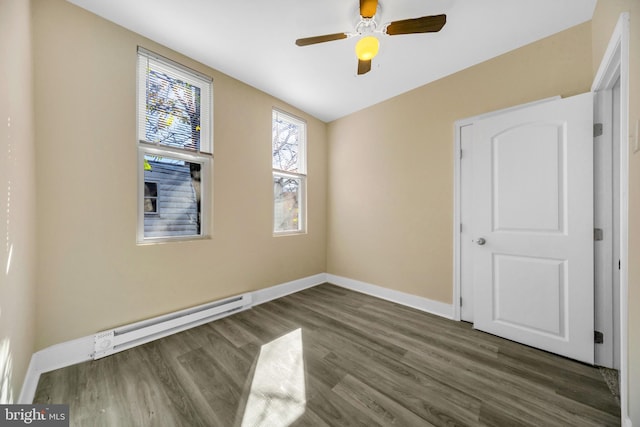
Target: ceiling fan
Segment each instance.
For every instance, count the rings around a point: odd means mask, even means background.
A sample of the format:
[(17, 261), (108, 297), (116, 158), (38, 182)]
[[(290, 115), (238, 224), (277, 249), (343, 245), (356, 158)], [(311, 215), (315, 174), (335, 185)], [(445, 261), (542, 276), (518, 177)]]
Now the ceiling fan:
[(436, 15), (390, 22), (383, 25), (379, 28), (375, 18), (378, 7), (378, 0), (360, 0), (360, 20), (356, 26), (355, 31), (351, 33), (338, 33), (297, 39), (295, 43), (299, 46), (304, 46), (357, 36), (361, 37), (355, 48), (358, 59), (358, 76), (371, 71), (371, 61), (378, 52), (379, 44), (378, 38), (374, 34), (396, 35), (435, 32), (441, 31), (446, 22), (446, 14)]

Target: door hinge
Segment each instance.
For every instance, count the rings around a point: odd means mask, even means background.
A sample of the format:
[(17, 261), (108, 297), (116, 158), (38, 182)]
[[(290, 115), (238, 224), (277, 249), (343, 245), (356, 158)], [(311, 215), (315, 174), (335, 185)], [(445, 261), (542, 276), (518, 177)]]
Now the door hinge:
[(618, 266), (619, 271), (621, 268), (621, 262), (619, 259)]
[(463, 151), (464, 150), (460, 149), (459, 156), (460, 159), (464, 158), (463, 157)]
[(461, 296), (460, 298), (460, 306), (461, 308), (463, 304), (463, 300)]
[(598, 344), (602, 344), (604, 341), (604, 336), (602, 332), (598, 331), (594, 331), (594, 343)]
[(601, 123), (594, 123), (593, 126), (593, 136), (596, 137), (601, 136), (603, 133), (603, 124)]
[(599, 228), (594, 228), (594, 240), (597, 241), (602, 241), (604, 238), (603, 230)]

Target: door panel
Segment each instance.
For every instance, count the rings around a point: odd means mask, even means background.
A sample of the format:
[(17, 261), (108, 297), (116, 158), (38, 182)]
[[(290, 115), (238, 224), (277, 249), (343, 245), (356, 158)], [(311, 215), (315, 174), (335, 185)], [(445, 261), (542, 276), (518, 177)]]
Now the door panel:
[[(566, 326), (567, 321), (566, 298), (567, 285), (566, 274), (566, 260), (560, 260), (535, 257), (516, 256), (500, 254), (494, 254), (493, 258), (495, 279), (494, 280), (494, 311), (493, 316), (496, 321), (519, 330), (526, 330), (548, 334), (566, 339)], [(529, 310), (530, 306), (534, 306), (540, 311), (544, 312), (545, 316), (538, 316), (536, 312)]]
[(551, 124), (526, 125), (508, 130), (501, 134), (494, 136), (492, 141), (493, 161), (492, 193), (494, 202), (493, 211), (493, 231), (534, 232), (563, 232), (564, 180), (565, 160), (563, 156), (565, 142), (562, 136), (562, 127), (553, 123)]
[(593, 178), (592, 95), (588, 93), (570, 98), (553, 101), (480, 120), (474, 124), (473, 165), (473, 230), (477, 244), (473, 254), (474, 300), (474, 327), (506, 338), (593, 364)]

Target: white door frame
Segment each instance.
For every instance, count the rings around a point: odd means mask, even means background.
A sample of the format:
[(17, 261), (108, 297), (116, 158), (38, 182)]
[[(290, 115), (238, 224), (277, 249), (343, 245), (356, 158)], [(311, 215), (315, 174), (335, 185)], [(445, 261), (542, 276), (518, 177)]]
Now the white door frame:
[(595, 362), (600, 366), (619, 369), (619, 325), (613, 318), (619, 316), (619, 308), (614, 295), (620, 283), (615, 280), (620, 277), (617, 262), (619, 254), (615, 247), (619, 238), (618, 219), (613, 216), (619, 209), (619, 200), (614, 194), (617, 178), (613, 175), (620, 172), (614, 154), (620, 139), (614, 137), (614, 123), (613, 119), (614, 107), (613, 89), (594, 92), (594, 123), (601, 124), (602, 133), (594, 138), (594, 228), (602, 230), (602, 240), (594, 242), (594, 299), (595, 303), (594, 324), (596, 330), (604, 333), (604, 343), (595, 346)]
[(627, 340), (628, 326), (628, 188), (629, 174), (628, 170), (629, 150), (629, 13), (621, 13), (591, 88), (593, 92), (611, 90), (619, 77), (620, 81), (620, 107), (619, 128), (620, 160), (619, 164), (620, 182), (620, 249), (620, 338), (620, 368), (619, 372), (620, 384), (621, 418), (623, 426), (631, 426), (628, 404), (628, 344)]
[[(621, 416), (623, 427), (631, 426), (628, 401), (628, 285), (628, 187), (629, 117), (629, 13), (622, 13), (619, 18), (591, 88), (593, 92), (611, 89), (619, 76), (620, 80), (620, 195), (620, 259), (621, 263), (620, 274), (620, 367), (619, 374), (620, 382)], [(461, 267), (460, 250), (460, 235), (461, 225), (460, 198), (461, 194), (460, 179), (461, 128), (488, 115), (482, 115), (455, 121), (454, 126), (454, 231), (453, 296), (454, 320), (460, 320), (460, 271)], [(488, 114), (497, 114), (503, 111)]]

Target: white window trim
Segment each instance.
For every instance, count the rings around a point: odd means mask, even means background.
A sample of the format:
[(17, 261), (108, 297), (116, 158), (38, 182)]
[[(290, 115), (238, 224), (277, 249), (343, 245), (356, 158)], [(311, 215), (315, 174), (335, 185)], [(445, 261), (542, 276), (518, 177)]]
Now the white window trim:
[[(211, 176), (212, 178), (212, 156), (193, 153), (181, 152), (177, 149), (169, 150), (156, 148), (153, 144), (145, 144), (138, 147), (138, 182), (143, 184), (138, 186), (138, 210), (137, 243), (141, 245), (177, 241), (186, 241), (207, 239), (210, 238), (212, 219), (212, 203), (210, 195), (212, 191)], [(193, 163), (201, 163), (201, 198), (200, 213), (201, 222), (200, 227), (200, 235), (174, 236), (144, 238), (144, 155), (159, 156), (165, 156)], [(158, 205), (158, 213), (160, 210)], [(205, 198), (205, 195), (210, 196)]]
[[(306, 120), (274, 107), (272, 110), (272, 121), (274, 112), (285, 117), (290, 121), (299, 125), (303, 126), (304, 132), (302, 136), (302, 143), (299, 147), (298, 153), (299, 157), (303, 159), (303, 162), (299, 165), (299, 169), (298, 174), (306, 176), (307, 174), (307, 124)], [(273, 168), (274, 171), (278, 171), (287, 174), (291, 174), (292, 172), (277, 169)]]
[[(162, 56), (149, 51), (141, 47), (138, 47), (137, 83), (137, 99), (144, 99), (146, 95), (146, 85), (141, 83), (146, 80), (146, 71), (141, 66), (141, 57), (143, 57), (157, 69), (164, 70), (171, 74), (176, 74), (174, 68), (180, 71), (182, 80), (201, 89), (201, 99), (208, 99), (207, 103), (202, 103), (202, 108), (209, 111), (201, 112), (201, 116), (205, 118), (205, 112), (208, 117), (209, 126), (203, 128), (200, 138), (200, 147), (199, 152), (213, 154), (213, 100), (214, 94), (212, 78)], [(142, 111), (142, 104), (137, 103), (136, 113), (138, 118), (137, 127), (138, 142), (145, 142), (164, 147), (165, 146), (159, 143), (155, 144), (145, 140), (145, 127), (141, 125), (140, 120), (144, 115)], [(206, 87), (202, 85), (203, 81), (207, 83)]]
[[(180, 241), (188, 241), (209, 239), (212, 233), (213, 191), (212, 179), (213, 175), (213, 98), (214, 94), (212, 78), (162, 56), (138, 46), (137, 66), (136, 130), (138, 151), (137, 166), (138, 170), (137, 211), (137, 244), (142, 245)], [(200, 235), (155, 237), (145, 238), (144, 233), (144, 155), (164, 156), (201, 164), (200, 179), (200, 192), (201, 196), (200, 211)], [(146, 97), (146, 69), (141, 66), (143, 57), (157, 69), (164, 69), (175, 75), (177, 70), (182, 80), (201, 88), (201, 121), (200, 150), (188, 150), (151, 142), (145, 141), (144, 125), (140, 121), (146, 116), (140, 112), (146, 105), (143, 101)], [(205, 115), (209, 125), (203, 127)], [(203, 80), (208, 84), (204, 87)], [(158, 214), (160, 210), (158, 205)]]
[(302, 160), (299, 164), (298, 172), (292, 172), (274, 168), (272, 162), (272, 186), (275, 175), (286, 177), (295, 178), (300, 180), (300, 187), (299, 191), (300, 197), (298, 209), (299, 215), (299, 226), (298, 230), (287, 230), (279, 231), (275, 230), (275, 195), (272, 194), (272, 226), (273, 236), (283, 236), (307, 234), (307, 128), (308, 126), (305, 120), (292, 114), (275, 107), (272, 110), (271, 120), (273, 121), (273, 114), (276, 113), (283, 116), (288, 120), (301, 126), (304, 131), (299, 141), (298, 151), (298, 155)]
[[(306, 234), (307, 230), (306, 204), (307, 200), (307, 175), (281, 171), (273, 168), (272, 181), (275, 176), (279, 176), (291, 178), (300, 179), (299, 196), (300, 197), (298, 209), (299, 215), (299, 230), (289, 230), (279, 231), (273, 230), (273, 236), (280, 236)], [(273, 207), (272, 212), (273, 215), (272, 220), (272, 226), (275, 222), (275, 210)], [(275, 205), (275, 198), (273, 201)], [(273, 194), (271, 198), (274, 198)]]

